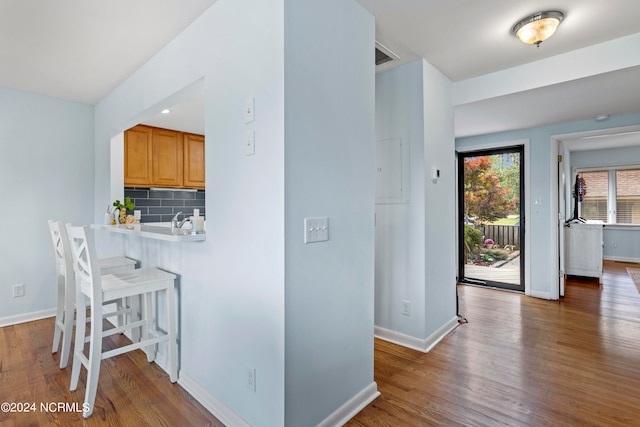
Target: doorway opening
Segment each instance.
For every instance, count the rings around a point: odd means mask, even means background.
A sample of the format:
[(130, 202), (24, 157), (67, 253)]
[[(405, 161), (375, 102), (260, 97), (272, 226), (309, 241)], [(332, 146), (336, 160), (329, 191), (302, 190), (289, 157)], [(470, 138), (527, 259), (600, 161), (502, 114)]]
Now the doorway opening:
[(520, 145), (510, 147), (458, 153), (459, 265), (459, 282), (467, 284), (478, 285), (518, 291), (525, 291), (524, 274), (524, 230), (525, 222), (523, 201), (524, 197), (524, 147)]

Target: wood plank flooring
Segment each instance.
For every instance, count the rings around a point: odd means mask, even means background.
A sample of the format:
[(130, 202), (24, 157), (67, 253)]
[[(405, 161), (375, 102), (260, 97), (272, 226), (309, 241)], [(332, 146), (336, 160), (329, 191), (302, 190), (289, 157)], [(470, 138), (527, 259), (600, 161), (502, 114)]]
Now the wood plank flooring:
[(347, 424), (351, 427), (362, 426), (600, 426), (640, 426), (640, 296), (624, 267), (635, 265), (606, 261), (602, 287), (595, 280), (573, 278), (568, 281), (565, 298), (560, 301), (545, 301), (515, 293), (459, 285), (460, 311), (470, 322), (460, 326), (427, 354), (375, 340), (375, 376), (381, 395)]
[[(12, 412), (0, 411), (0, 426), (70, 426), (224, 426), (179, 385), (171, 383), (167, 374), (154, 363), (148, 363), (145, 354), (139, 350), (102, 361), (96, 401), (93, 416), (84, 421), (81, 413), (86, 381), (86, 370), (82, 370), (78, 389), (74, 392), (68, 391), (72, 363), (64, 370), (59, 369), (59, 354), (51, 354), (51, 343), (53, 335), (53, 318), (0, 328), (0, 403), (11, 402), (16, 404), (13, 409), (24, 409), (24, 403), (28, 404), (26, 412)], [(115, 335), (104, 340), (105, 349), (129, 341), (125, 336)], [(58, 403), (70, 405), (58, 409)], [(74, 412), (74, 403), (80, 412)], [(41, 408), (41, 404), (45, 405), (46, 411)]]
[[(375, 378), (382, 395), (349, 422), (348, 426), (531, 426), (640, 426), (640, 296), (624, 268), (633, 264), (606, 262), (602, 287), (593, 280), (569, 280), (563, 301), (544, 301), (515, 293), (465, 286), (459, 287), (460, 311), (469, 321), (456, 329), (430, 352), (426, 354), (377, 340), (375, 344)], [(149, 364), (142, 352), (137, 351), (103, 361), (94, 415), (86, 421), (77, 412), (58, 412), (0, 413), (0, 426), (223, 426), (177, 384), (171, 384), (166, 373), (153, 363)], [(83, 370), (77, 392), (68, 392), (70, 369), (58, 369), (59, 355), (50, 353), (53, 319), (46, 319), (0, 329), (0, 402), (45, 403), (52, 402), (83, 403), (85, 375)], [(107, 347), (127, 338), (117, 336), (104, 340)]]

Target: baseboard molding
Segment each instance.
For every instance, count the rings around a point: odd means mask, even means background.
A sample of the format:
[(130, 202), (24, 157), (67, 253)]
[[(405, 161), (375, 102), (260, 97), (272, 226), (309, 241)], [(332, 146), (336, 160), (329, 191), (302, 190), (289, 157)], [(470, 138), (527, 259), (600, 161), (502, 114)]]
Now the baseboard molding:
[(625, 257), (613, 256), (608, 256), (607, 255), (603, 256), (604, 261), (605, 260), (612, 261), (624, 262), (635, 263), (640, 263), (640, 258)]
[(377, 383), (372, 382), (352, 398), (335, 411), (328, 417), (318, 424), (317, 427), (326, 427), (341, 426), (345, 424), (380, 395), (380, 393), (377, 388)]
[(531, 290), (529, 296), (542, 299), (551, 300), (551, 295), (549, 291), (541, 291)]
[(396, 344), (423, 352), (428, 352), (459, 325), (457, 316), (448, 321), (427, 338), (423, 339), (418, 338), (377, 326), (374, 327), (374, 333), (375, 337)]
[(23, 323), (39, 320), (46, 318), (53, 317), (56, 315), (56, 308), (41, 311), (28, 313), (0, 318), (0, 327), (10, 326)]
[(185, 390), (226, 426), (241, 427), (250, 427), (251, 425), (239, 416), (223, 403), (213, 396), (194, 380), (182, 371), (179, 374), (178, 384), (182, 386)]

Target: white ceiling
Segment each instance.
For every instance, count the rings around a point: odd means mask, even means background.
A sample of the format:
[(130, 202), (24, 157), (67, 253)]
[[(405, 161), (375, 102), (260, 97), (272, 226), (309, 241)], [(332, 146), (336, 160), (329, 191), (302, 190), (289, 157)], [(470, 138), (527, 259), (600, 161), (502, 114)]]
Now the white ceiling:
[[(376, 16), (376, 39), (400, 56), (400, 60), (379, 70), (423, 57), (456, 84), (498, 71), (568, 55), (572, 51), (640, 32), (640, 1), (634, 0), (392, 0), (357, 0)], [(103, 2), (76, 0), (0, 0), (0, 85), (91, 104), (95, 104), (194, 20), (217, 0), (112, 0)], [(532, 87), (527, 90), (456, 104), (455, 109), (456, 136), (467, 136), (591, 118), (600, 113), (619, 114), (640, 113), (640, 61), (606, 72), (583, 72), (581, 77)], [(559, 9), (567, 16), (554, 36), (543, 43), (539, 49), (521, 43), (509, 32), (516, 22), (529, 14), (548, 9)], [(637, 58), (640, 46), (632, 46), (628, 53)], [(560, 70), (549, 69), (552, 75)]]

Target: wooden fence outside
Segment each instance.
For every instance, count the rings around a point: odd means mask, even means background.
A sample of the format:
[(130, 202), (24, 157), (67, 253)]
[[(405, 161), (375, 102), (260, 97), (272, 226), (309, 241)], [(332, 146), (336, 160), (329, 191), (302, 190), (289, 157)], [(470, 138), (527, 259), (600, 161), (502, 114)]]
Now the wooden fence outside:
[(520, 248), (520, 233), (519, 226), (511, 225), (476, 225), (476, 228), (480, 230), (485, 238), (482, 239), (492, 239), (496, 245), (498, 245), (503, 248), (507, 245), (512, 245), (516, 250)]

